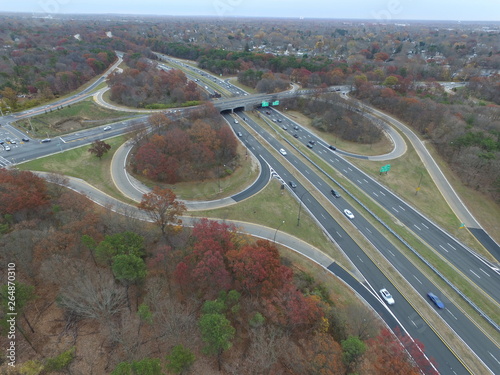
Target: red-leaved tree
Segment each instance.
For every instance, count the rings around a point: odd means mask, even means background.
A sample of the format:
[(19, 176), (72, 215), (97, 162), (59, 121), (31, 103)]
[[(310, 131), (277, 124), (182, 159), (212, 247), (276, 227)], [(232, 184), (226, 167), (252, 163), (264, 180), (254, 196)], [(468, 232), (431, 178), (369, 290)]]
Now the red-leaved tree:
[(15, 214), (23, 211), (32, 210), (49, 204), (49, 198), (46, 186), (45, 181), (31, 172), (14, 170), (0, 169), (0, 214)]

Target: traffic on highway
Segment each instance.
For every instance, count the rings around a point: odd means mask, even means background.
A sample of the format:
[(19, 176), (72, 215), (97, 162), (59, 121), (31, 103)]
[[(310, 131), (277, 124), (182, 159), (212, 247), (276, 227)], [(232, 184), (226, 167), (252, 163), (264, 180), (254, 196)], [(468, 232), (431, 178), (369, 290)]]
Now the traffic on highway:
[[(345, 159), (343, 151), (325, 142), (299, 124), (272, 108), (257, 108), (260, 101), (312, 93), (316, 90), (291, 91), (273, 95), (263, 94), (251, 95), (228, 82), (181, 61), (157, 54), (166, 63), (190, 72), (187, 76), (211, 94), (219, 92), (228, 97), (214, 102), (239, 139), (254, 155), (265, 173), (248, 189), (230, 198), (238, 202), (260, 191), (272, 177), (277, 178), (311, 215), (334, 243), (346, 256), (364, 279), (359, 292), (382, 317), (391, 328), (399, 327), (424, 343), (427, 356), (436, 358), (439, 372), (445, 374), (470, 374), (469, 370), (461, 360), (442, 340), (443, 333), (435, 326), (428, 324), (425, 313), (435, 314), (446, 329), (452, 330), (478, 357), (492, 373), (500, 373), (500, 350), (498, 344), (483, 329), (476, 325), (456, 302), (449, 298), (419, 269), (426, 266), (439, 276), (432, 265), (423, 263), (417, 265), (391, 241), (400, 241), (407, 247), (403, 239), (383, 233), (366, 217), (375, 216), (356, 200), (355, 194), (313, 162), (310, 156), (318, 157), (369, 196), (429, 246), (458, 273), (468, 281), (475, 291), (488, 300), (491, 305), (498, 308), (500, 303), (500, 271), (496, 266), (465, 246), (400, 198)], [(19, 163), (88, 144), (97, 139), (104, 139), (121, 135), (131, 130), (131, 125), (145, 121), (148, 115), (134, 116), (129, 119), (56, 137), (36, 139), (12, 126), (14, 120), (35, 116), (52, 107), (80, 100), (95, 94), (94, 89), (104, 81), (109, 71), (81, 93), (48, 105), (0, 118), (0, 167), (9, 167)], [(349, 235), (354, 231), (361, 233), (393, 269), (394, 274), (388, 275), (386, 266), (379, 263), (374, 256), (363, 249)], [(243, 110), (256, 107), (257, 115), (267, 124), (264, 128)], [(409, 285), (412, 292), (408, 295), (394, 279), (395, 275)], [(164, 111), (167, 115), (180, 116), (190, 109)], [(458, 295), (474, 307), (473, 303), (466, 294), (457, 289)], [(340, 277), (342, 273), (334, 264), (327, 268)], [(342, 95), (348, 87), (332, 89)], [(296, 225), (301, 225), (299, 211)], [(491, 325), (498, 331), (498, 326), (491, 320)], [(490, 317), (475, 310), (486, 319)], [(121, 165), (117, 170), (126, 172)], [(360, 285), (350, 285), (356, 290)]]

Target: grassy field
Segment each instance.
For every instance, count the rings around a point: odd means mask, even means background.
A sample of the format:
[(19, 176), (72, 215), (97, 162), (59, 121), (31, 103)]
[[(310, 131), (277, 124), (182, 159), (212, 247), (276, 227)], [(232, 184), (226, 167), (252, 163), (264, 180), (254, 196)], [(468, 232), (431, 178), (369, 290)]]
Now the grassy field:
[(17, 165), (18, 169), (27, 170), (40, 171), (57, 173), (82, 179), (103, 192), (115, 198), (128, 203), (134, 203), (122, 195), (116, 188), (112, 180), (110, 170), (110, 166), (113, 155), (117, 148), (126, 140), (125, 136), (121, 136), (106, 140), (106, 143), (111, 144), (111, 150), (100, 159), (88, 152), (89, 146), (84, 146), (60, 153)]
[(233, 85), (240, 88), (240, 89), (244, 90), (250, 94), (258, 94), (258, 93), (255, 89), (248, 86), (242, 84), (238, 81), (237, 77), (227, 77), (232, 85)]
[(196, 217), (207, 217), (243, 221), (258, 224), (272, 228), (279, 228), (280, 231), (290, 234), (316, 247), (331, 257), (342, 262), (343, 256), (326, 236), (313, 219), (308, 214), (304, 207), (301, 207), (300, 226), (297, 226), (299, 207), (299, 203), (287, 189), (281, 190), (281, 185), (278, 181), (273, 179), (266, 188), (254, 196), (236, 204), (222, 208), (204, 211), (195, 211), (191, 214)]
[(132, 117), (130, 113), (111, 110), (101, 107), (94, 103), (92, 99), (88, 99), (66, 106), (62, 109), (49, 111), (45, 113), (31, 118), (31, 125), (29, 120), (25, 119), (17, 121), (13, 124), (22, 128), (30, 133), (32, 137), (51, 137), (101, 125), (124, 118)]

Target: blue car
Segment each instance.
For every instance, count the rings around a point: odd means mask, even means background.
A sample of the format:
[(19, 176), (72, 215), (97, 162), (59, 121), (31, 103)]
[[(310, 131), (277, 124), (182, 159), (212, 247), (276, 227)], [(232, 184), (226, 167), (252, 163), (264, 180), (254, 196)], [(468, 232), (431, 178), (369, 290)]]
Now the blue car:
[(443, 309), (444, 309), (444, 303), (434, 294), (430, 292), (427, 294), (430, 299), (438, 308)]

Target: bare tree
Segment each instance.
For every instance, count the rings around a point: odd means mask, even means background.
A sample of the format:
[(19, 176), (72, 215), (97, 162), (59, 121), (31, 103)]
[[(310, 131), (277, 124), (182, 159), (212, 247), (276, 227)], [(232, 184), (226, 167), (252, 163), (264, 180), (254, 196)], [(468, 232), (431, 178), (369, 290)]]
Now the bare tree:
[(45, 180), (53, 185), (52, 192), (53, 190), (56, 195), (56, 196), (60, 196), (68, 185), (69, 183), (69, 178), (61, 174), (57, 173), (48, 173), (50, 174), (46, 175)]
[(96, 319), (102, 322), (107, 322), (114, 316), (123, 311), (126, 300), (126, 296), (125, 291), (116, 284), (113, 277), (110, 272), (92, 269), (84, 265), (73, 262), (74, 267), (64, 267), (67, 273), (59, 276), (61, 280), (65, 280), (61, 287), (61, 291), (58, 301), (59, 306), (81, 318), (87, 318)]
[(378, 329), (377, 320), (372, 312), (368, 307), (352, 304), (347, 307), (347, 316), (349, 316), (348, 327), (349, 327), (350, 335), (359, 337), (360, 340), (364, 341), (368, 339), (376, 336)]

